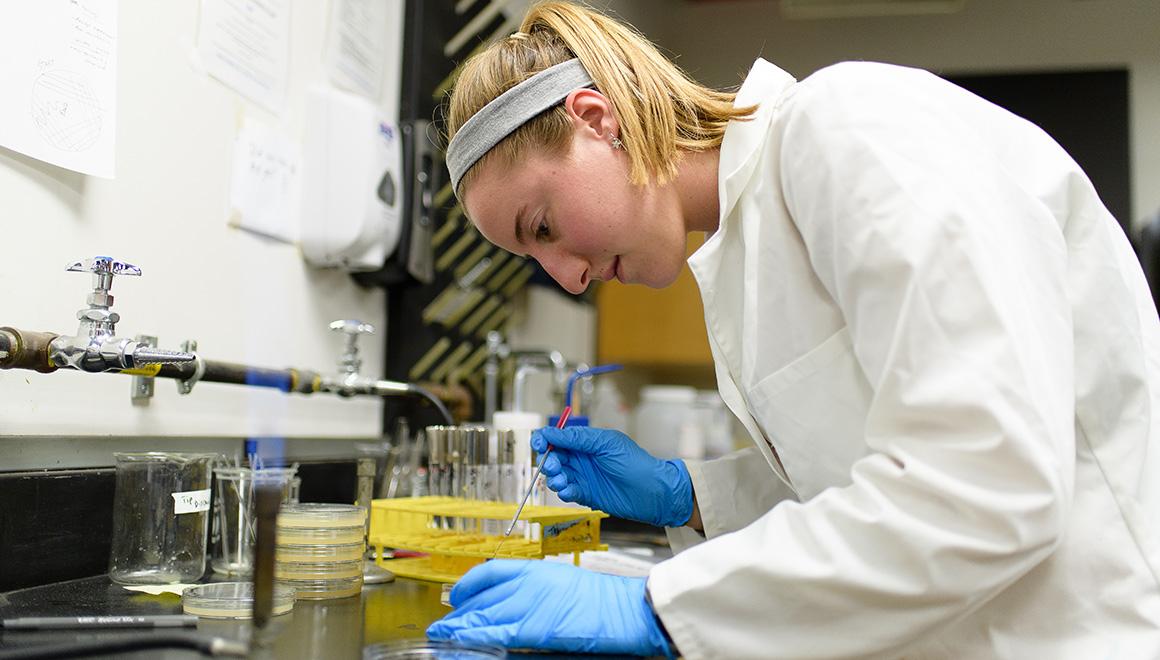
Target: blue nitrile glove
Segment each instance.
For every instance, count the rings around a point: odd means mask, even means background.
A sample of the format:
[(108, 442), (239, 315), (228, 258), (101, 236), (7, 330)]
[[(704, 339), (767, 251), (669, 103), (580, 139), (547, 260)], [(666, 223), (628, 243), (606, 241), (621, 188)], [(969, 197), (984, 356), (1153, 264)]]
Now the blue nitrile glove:
[(455, 611), (429, 626), (426, 633), (431, 639), (497, 645), (513, 648), (574, 652), (672, 656), (672, 651), (645, 596), (646, 579), (623, 577), (596, 573), (565, 564), (524, 560), (492, 560), (471, 569), (451, 590), (450, 599)]
[(678, 527), (687, 523), (693, 511), (692, 483), (684, 462), (679, 460), (658, 460), (639, 447), (632, 439), (620, 431), (587, 427), (568, 427), (561, 429), (546, 427), (534, 433), (531, 440), (532, 449), (542, 454), (550, 443), (555, 449), (544, 459), (542, 470), (547, 485), (565, 501), (579, 503), (619, 517), (666, 527)]

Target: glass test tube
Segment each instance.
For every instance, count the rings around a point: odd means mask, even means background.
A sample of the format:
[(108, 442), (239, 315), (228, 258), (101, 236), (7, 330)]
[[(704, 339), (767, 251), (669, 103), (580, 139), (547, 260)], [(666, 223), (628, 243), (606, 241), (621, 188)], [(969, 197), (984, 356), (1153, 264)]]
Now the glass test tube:
[[(465, 452), (463, 494), (465, 498), (473, 500), (483, 499), (482, 494), (483, 476), (487, 460), (487, 449), (488, 431), (486, 427), (474, 426), (463, 428), (464, 436)], [(480, 529), (478, 519), (463, 519), (463, 531), (478, 533)]]
[[(516, 449), (517, 439), (513, 430), (509, 429), (498, 429), (497, 434), (498, 492), (498, 500), (502, 502), (518, 504), (522, 498), (526, 488), (526, 479), (516, 463)], [(523, 536), (527, 525), (523, 520), (517, 521), (512, 533), (515, 536)], [(501, 521), (498, 533), (502, 534), (506, 529), (507, 522)]]
[[(488, 478), (490, 482), (488, 489), (491, 494), (489, 500), (499, 502), (516, 502), (514, 475), (514, 459), (515, 441), (514, 434), (511, 430), (501, 429), (496, 431), (495, 454), (490, 457), (488, 468)], [(485, 522), (485, 534), (502, 535), (506, 528), (507, 522), (499, 520)]]
[[(433, 496), (441, 496), (449, 494), (447, 488), (449, 472), (449, 466), (447, 460), (447, 443), (450, 427), (442, 426), (428, 426), (425, 430), (429, 451), (428, 488), (429, 494)], [(433, 516), (431, 525), (437, 529), (446, 527), (441, 516)]]
[[(466, 436), (463, 427), (454, 427), (449, 436), (448, 461), (451, 468), (450, 483), (450, 496), (457, 498), (463, 498), (465, 485), (466, 450)], [(459, 518), (450, 519), (448, 528), (462, 532), (463, 521)]]

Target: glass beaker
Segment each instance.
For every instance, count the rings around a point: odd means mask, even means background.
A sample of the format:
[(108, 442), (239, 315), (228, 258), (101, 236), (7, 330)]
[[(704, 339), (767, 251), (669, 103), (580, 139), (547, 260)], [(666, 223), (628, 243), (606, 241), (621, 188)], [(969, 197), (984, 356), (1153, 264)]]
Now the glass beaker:
[(158, 584), (194, 582), (204, 574), (210, 501), (210, 467), (217, 454), (156, 452), (114, 453), (116, 462), (113, 534), (109, 565), (109, 577), (119, 584)]
[(213, 470), (215, 499), (213, 544), (210, 563), (214, 572), (229, 575), (248, 576), (252, 574), (254, 541), (256, 537), (254, 510), (254, 485), (260, 483), (276, 483), (281, 487), (283, 504), (290, 499), (291, 480), (295, 477), (296, 467), (255, 469), (239, 467), (220, 467)]

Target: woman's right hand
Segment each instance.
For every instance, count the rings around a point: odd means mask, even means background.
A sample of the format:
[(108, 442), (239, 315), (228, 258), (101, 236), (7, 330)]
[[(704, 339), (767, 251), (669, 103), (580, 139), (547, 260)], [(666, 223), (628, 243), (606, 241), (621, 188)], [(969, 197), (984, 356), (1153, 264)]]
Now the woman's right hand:
[(683, 460), (658, 460), (642, 449), (627, 435), (615, 430), (586, 427), (569, 427), (562, 429), (546, 427), (533, 434), (530, 446), (542, 455), (550, 444), (555, 448), (543, 461), (542, 472), (545, 476), (547, 485), (565, 501), (574, 502), (600, 510), (615, 516), (665, 527), (678, 527), (686, 524), (693, 512), (694, 503), (691, 479)]

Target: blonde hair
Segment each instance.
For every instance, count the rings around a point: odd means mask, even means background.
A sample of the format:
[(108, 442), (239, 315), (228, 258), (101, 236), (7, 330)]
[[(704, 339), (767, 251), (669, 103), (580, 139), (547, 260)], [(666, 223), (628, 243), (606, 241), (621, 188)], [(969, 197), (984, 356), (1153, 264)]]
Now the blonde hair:
[[(638, 186), (654, 179), (661, 184), (675, 176), (682, 151), (705, 151), (719, 146), (729, 121), (751, 117), (757, 106), (734, 108), (735, 93), (712, 90), (693, 81), (633, 28), (585, 7), (568, 2), (548, 1), (531, 6), (517, 33), (490, 46), (464, 63), (449, 100), (446, 129), (448, 142), (469, 118), (502, 93), (546, 68), (577, 57), (600, 90), (610, 101), (620, 127), (619, 137), (631, 161), (629, 181)], [(498, 158), (507, 165), (515, 162), (531, 148), (546, 148), (551, 153), (562, 153), (570, 144), (572, 129), (566, 110), (559, 104), (534, 117), (496, 145), (465, 173), (460, 187), (465, 188), (473, 178), (479, 164)]]

